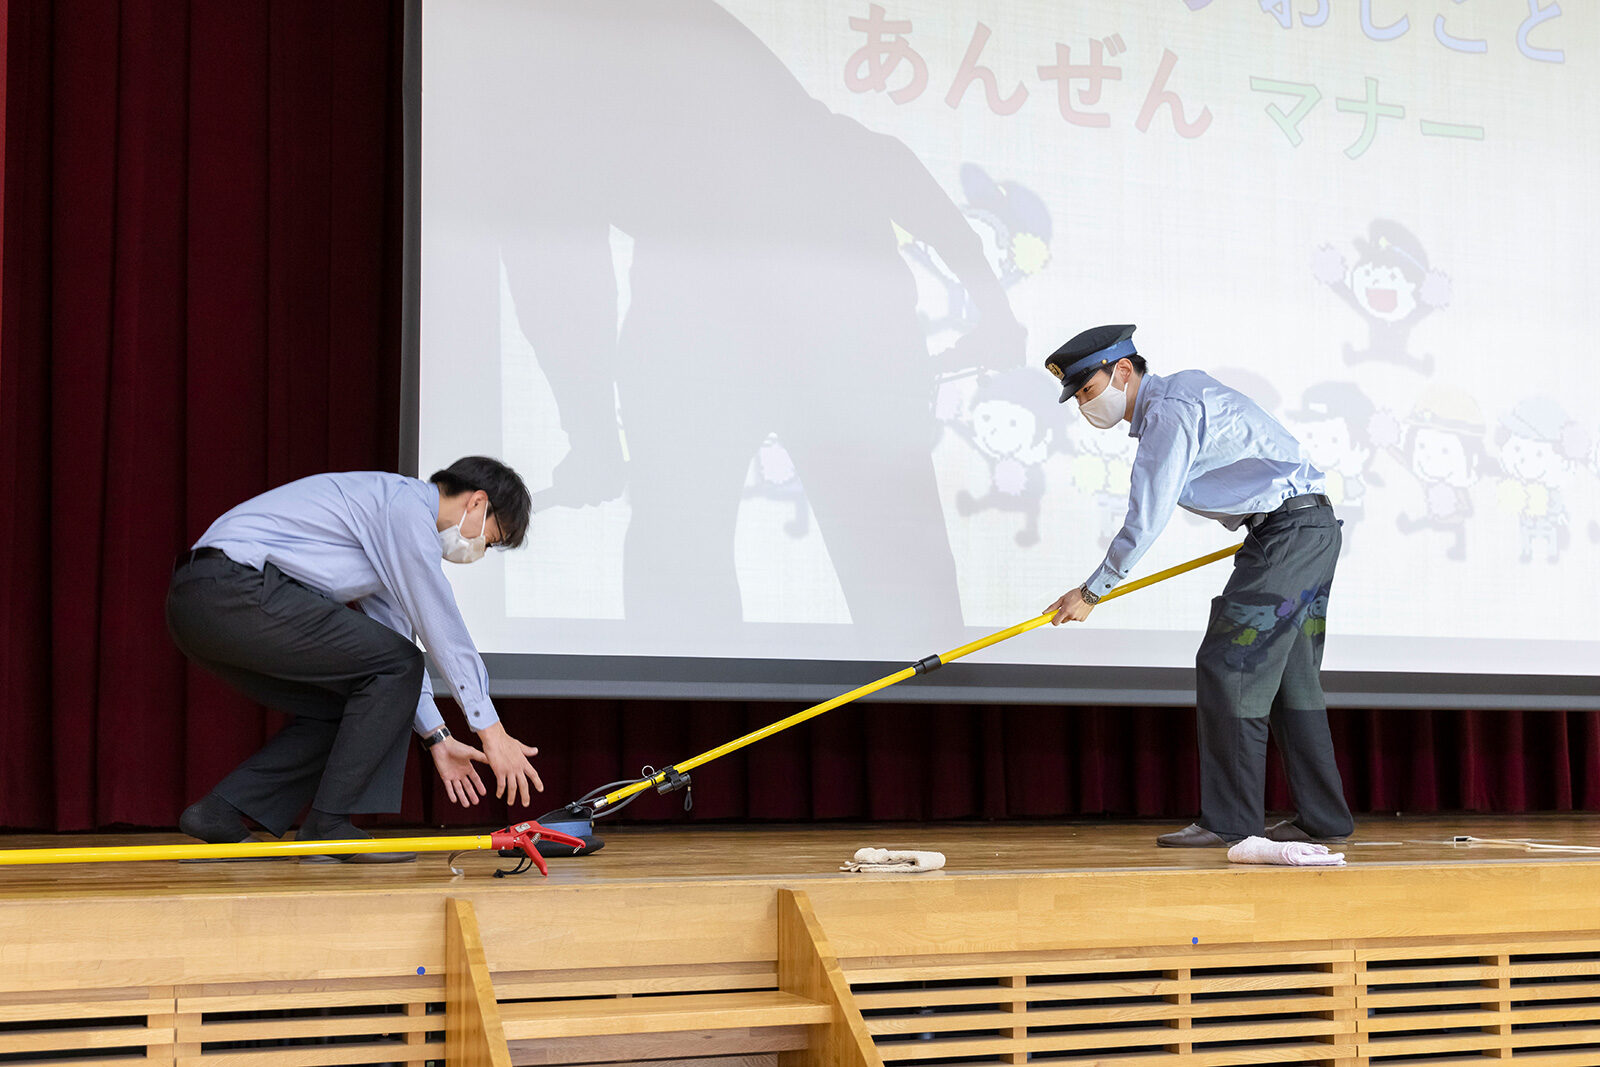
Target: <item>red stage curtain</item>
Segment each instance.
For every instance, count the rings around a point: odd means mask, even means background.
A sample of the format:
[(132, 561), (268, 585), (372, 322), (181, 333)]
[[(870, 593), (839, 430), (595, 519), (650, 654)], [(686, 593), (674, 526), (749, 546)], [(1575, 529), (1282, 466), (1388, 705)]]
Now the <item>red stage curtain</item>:
[(398, 414), (401, 8), (384, 2), (78, 0), (71, 4), (11, 3), (8, 46), (3, 397), (7, 513), (1, 722), (9, 742), (0, 746), (0, 825), (76, 829), (120, 823), (160, 825), (270, 728), (263, 716), (172, 654), (161, 606), (173, 555), (225, 508), (272, 485), (319, 470), (393, 465)]
[[(6, 502), (0, 588), (0, 827), (55, 830), (167, 825), (278, 723), (180, 659), (166, 636), (161, 609), (172, 556), (227, 507), (265, 488), (317, 470), (395, 467), (398, 407), (401, 6), (374, 0), (77, 0), (5, 5), (3, 260), (0, 270), (0, 490)], [(1186, 818), (1197, 807), (1192, 716), (1182, 711), (872, 704), (845, 709), (698, 772), (694, 817), (720, 819), (947, 819), (1116, 814)], [(1333, 721), (1354, 806), (1369, 811), (1522, 810), (1600, 807), (1600, 718), (1590, 713), (1336, 712)], [(540, 746), (549, 806), (603, 782), (690, 755), (794, 709), (743, 703), (510, 701), (501, 708), (515, 733)], [(503, 808), (449, 809), (419, 757), (400, 822), (503, 822)], [(645, 798), (623, 817), (681, 819), (680, 798)], [(1288, 804), (1281, 780), (1273, 779), (1273, 803)]]

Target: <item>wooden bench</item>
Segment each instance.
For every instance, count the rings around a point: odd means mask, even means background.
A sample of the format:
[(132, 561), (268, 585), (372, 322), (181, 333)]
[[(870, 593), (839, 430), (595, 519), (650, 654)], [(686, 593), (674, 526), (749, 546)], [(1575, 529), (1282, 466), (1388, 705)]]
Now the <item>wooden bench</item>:
[(512, 1064), (548, 1064), (582, 1062), (621, 1062), (672, 1056), (754, 1055), (805, 1049), (811, 1044), (807, 1027), (830, 1022), (830, 1007), (778, 989), (729, 993), (681, 994), (526, 1002), (500, 1002), (499, 1010)]
[(781, 891), (779, 903), (779, 958), (776, 972), (728, 974), (713, 979), (731, 984), (762, 983), (763, 988), (659, 989), (645, 983), (573, 982), (512, 978), (497, 995), (470, 903), (463, 900), (449, 900), (447, 918), (447, 1005), (446, 1060), (454, 1067), (517, 1067), (649, 1061), (742, 1064), (775, 1063), (777, 1053), (800, 1053), (808, 1063), (830, 1063), (850, 1067), (878, 1067), (882, 1065), (858, 1012), (849, 1003), (849, 988), (802, 894)]

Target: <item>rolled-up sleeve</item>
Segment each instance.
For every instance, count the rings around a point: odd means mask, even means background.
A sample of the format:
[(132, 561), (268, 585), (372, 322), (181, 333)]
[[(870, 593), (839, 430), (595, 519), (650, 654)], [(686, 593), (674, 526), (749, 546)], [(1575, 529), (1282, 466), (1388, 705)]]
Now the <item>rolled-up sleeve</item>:
[(1105, 558), (1085, 584), (1090, 593), (1103, 597), (1128, 576), (1171, 518), (1199, 450), (1203, 431), (1200, 406), (1186, 401), (1165, 400), (1153, 405), (1147, 415), (1132, 469), (1129, 504), (1123, 526), (1112, 541)]

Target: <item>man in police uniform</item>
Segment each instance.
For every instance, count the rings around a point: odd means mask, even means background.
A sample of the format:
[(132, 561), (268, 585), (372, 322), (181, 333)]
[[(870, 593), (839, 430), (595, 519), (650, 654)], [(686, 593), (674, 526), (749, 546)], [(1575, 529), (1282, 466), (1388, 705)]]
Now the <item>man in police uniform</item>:
[[(1046, 368), (1063, 383), (1061, 403), (1076, 396), (1082, 416), (1104, 431), (1126, 420), (1139, 443), (1132, 473), (1128, 512), (1101, 565), (1087, 580), (1052, 603), (1053, 624), (1086, 620), (1098, 601), (1126, 577), (1168, 522), (1175, 505), (1247, 533), (1222, 596), (1213, 599), (1209, 628), (1196, 656), (1201, 808), (1199, 822), (1156, 839), (1165, 847), (1223, 847), (1253, 834), (1281, 841), (1341, 841), (1354, 829), (1334, 757), (1319, 674), (1323, 651), (1326, 607), (1340, 546), (1340, 528), (1324, 490), (1324, 475), (1310, 464), (1296, 439), (1253, 401), (1198, 370), (1161, 377), (1148, 372), (1132, 341), (1133, 325), (1106, 325), (1082, 332), (1047, 358)], [(1299, 814), (1264, 830), (1264, 779), (1269, 723), (1282, 755)]]

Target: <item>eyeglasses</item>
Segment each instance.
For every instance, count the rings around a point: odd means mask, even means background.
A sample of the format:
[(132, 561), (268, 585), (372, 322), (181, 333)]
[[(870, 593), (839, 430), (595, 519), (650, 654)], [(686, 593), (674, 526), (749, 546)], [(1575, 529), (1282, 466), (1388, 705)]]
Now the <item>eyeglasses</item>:
[(494, 518), (496, 522), (497, 530), (499, 530), (499, 536), (494, 543), (486, 547), (504, 551), (509, 550), (510, 546), (506, 541), (504, 529), (501, 528), (492, 506), (486, 503), (485, 528), (489, 519)]

